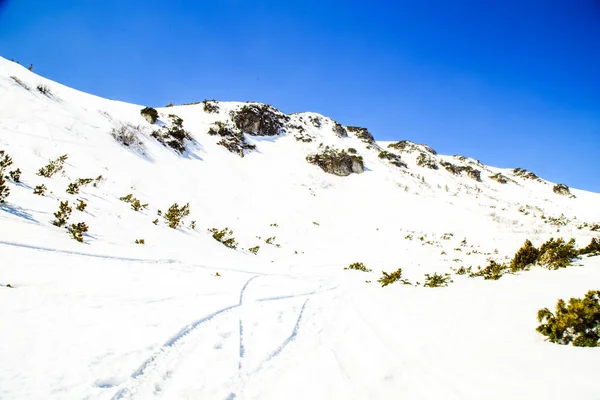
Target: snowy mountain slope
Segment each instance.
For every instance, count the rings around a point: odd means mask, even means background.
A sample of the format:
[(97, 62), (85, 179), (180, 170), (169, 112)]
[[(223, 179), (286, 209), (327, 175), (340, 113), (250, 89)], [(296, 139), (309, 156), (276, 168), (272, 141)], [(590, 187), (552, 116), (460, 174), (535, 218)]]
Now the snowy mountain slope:
[[(0, 334), (0, 368), (0, 397), (15, 398), (352, 398), (498, 398), (565, 397), (577, 385), (579, 398), (594, 398), (600, 391), (591, 363), (598, 351), (552, 346), (535, 332), (537, 309), (552, 305), (558, 297), (577, 296), (600, 285), (598, 260), (584, 259), (583, 267), (557, 271), (533, 271), (490, 282), (456, 277), (450, 288), (378, 287), (380, 272), (401, 268), (411, 281), (422, 281), (425, 273), (450, 272), (450, 267), (486, 265), (488, 257), (500, 261), (510, 258), (528, 237), (537, 245), (552, 237), (576, 238), (581, 246), (599, 234), (589, 228), (600, 221), (599, 194), (571, 189), (573, 197), (553, 192), (555, 183), (523, 177), (523, 172), (486, 166), (467, 158), (439, 155), (429, 147), (407, 143), (373, 142), (363, 130), (337, 126), (335, 121), (316, 113), (285, 114), (269, 109), (283, 123), (275, 136), (242, 135), (244, 142), (257, 147), (237, 155), (218, 143), (225, 137), (208, 133), (218, 122), (235, 130), (235, 119), (247, 103), (216, 102), (218, 113), (205, 112), (203, 104), (158, 108), (159, 121), (153, 126), (139, 114), (143, 106), (98, 98), (52, 82), (0, 58), (0, 146), (22, 171), (21, 183), (9, 182), (10, 194), (0, 209), (0, 283), (14, 288), (0, 287), (0, 315), (4, 322)], [(326, 148), (355, 149), (364, 161), (365, 173), (342, 176), (328, 174), (305, 158)], [(79, 198), (88, 204), (84, 211), (73, 210), (69, 223), (84, 222), (90, 227), (81, 244), (51, 222), (61, 200), (74, 205)], [(151, 133), (172, 123), (171, 113), (181, 118), (190, 137), (182, 154), (160, 143)], [(156, 213), (175, 203), (190, 205), (191, 214), (180, 229), (170, 229)], [(117, 143), (110, 131), (130, 125), (142, 144), (137, 149)], [(36, 175), (38, 169), (64, 153), (68, 155), (63, 172), (49, 179)], [(232, 228), (239, 249), (231, 250), (214, 240), (207, 228)], [(81, 186), (79, 195), (64, 192), (76, 179), (101, 177), (98, 185)], [(131, 193), (149, 208), (137, 212), (119, 198)], [(365, 262), (375, 272), (342, 271), (355, 260)], [(33, 195), (33, 188), (44, 183), (48, 188), (46, 196)], [(36, 86), (45, 85), (52, 94), (40, 94)], [(259, 245), (256, 256), (246, 249)], [(563, 375), (563, 384), (550, 377)]]

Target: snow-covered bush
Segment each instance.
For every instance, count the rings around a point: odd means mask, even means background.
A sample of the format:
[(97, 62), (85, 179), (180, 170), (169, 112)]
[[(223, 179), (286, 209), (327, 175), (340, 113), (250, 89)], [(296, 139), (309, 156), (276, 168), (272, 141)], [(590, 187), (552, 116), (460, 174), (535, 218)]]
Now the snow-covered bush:
[(58, 211), (54, 213), (55, 219), (52, 223), (57, 227), (61, 227), (66, 224), (67, 220), (69, 219), (72, 212), (72, 208), (69, 206), (68, 201), (65, 201), (60, 203)]
[(432, 287), (430, 288), (439, 287), (447, 287), (449, 283), (453, 282), (450, 276), (451, 275), (447, 273), (443, 274), (434, 273), (433, 275), (425, 274), (425, 281), (423, 285), (425, 287)]
[(347, 176), (353, 173), (360, 173), (364, 172), (364, 167), (363, 158), (360, 156), (348, 154), (345, 150), (340, 151), (336, 149), (327, 146), (323, 152), (307, 156), (306, 159), (309, 163), (319, 166), (324, 172), (340, 176)]
[(111, 135), (116, 141), (125, 146), (130, 147), (141, 152), (144, 152), (144, 145), (139, 137), (141, 129), (139, 126), (136, 127), (130, 124), (123, 124), (119, 126), (111, 129)]
[(260, 246), (256, 245), (258, 246), (256, 246), (249, 248), (248, 247), (248, 251), (255, 255), (257, 254), (260, 248)]
[(594, 291), (590, 290), (583, 299), (575, 298), (571, 298), (567, 305), (563, 299), (558, 300), (554, 314), (547, 307), (538, 311), (537, 318), (540, 323), (536, 330), (543, 335), (551, 342), (565, 345), (572, 344), (581, 347), (596, 347), (600, 346), (600, 291)]
[(471, 178), (481, 183), (481, 171), (470, 166), (461, 166), (450, 163), (451, 162), (441, 161), (440, 164), (449, 172), (455, 175), (460, 175), (464, 172)]
[(179, 227), (182, 223), (183, 219), (184, 218), (189, 215), (190, 211), (189, 202), (180, 207), (177, 203), (174, 203), (163, 216), (163, 217), (170, 228), (175, 229)]
[(140, 112), (141, 115), (146, 119), (148, 123), (153, 124), (155, 124), (159, 116), (157, 110), (153, 108), (149, 107), (144, 107)]
[(68, 157), (66, 153), (54, 160), (49, 161), (49, 164), (43, 167), (38, 171), (37, 175), (42, 177), (50, 178), (57, 173), (63, 170), (64, 164)]
[(523, 270), (537, 262), (540, 253), (538, 249), (534, 247), (530, 240), (526, 240), (524, 244), (515, 254), (510, 264), (510, 268), (512, 272)]
[(71, 224), (68, 228), (68, 232), (72, 237), (75, 240), (79, 242), (83, 242), (84, 240), (83, 238), (83, 234), (87, 232), (89, 228), (84, 222), (80, 222), (76, 224)]
[(344, 270), (356, 270), (364, 272), (371, 272), (372, 270), (367, 268), (362, 262), (355, 262), (344, 268)]
[(207, 229), (211, 234), (212, 232), (212, 237), (227, 247), (233, 249), (237, 249), (237, 243), (233, 235), (233, 231), (226, 228), (220, 230), (216, 228)]
[(553, 269), (564, 268), (570, 265), (573, 259), (577, 258), (578, 252), (575, 248), (575, 239), (571, 239), (569, 242), (565, 242), (563, 238), (556, 239), (550, 238), (547, 242), (543, 243), (539, 250), (538, 263), (549, 269)]

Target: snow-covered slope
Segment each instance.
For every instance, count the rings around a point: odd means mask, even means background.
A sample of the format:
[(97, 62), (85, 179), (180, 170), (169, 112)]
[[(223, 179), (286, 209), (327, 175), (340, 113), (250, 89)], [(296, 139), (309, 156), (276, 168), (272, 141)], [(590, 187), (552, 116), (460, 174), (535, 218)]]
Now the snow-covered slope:
[[(555, 185), (524, 171), (495, 168), (466, 157), (440, 155), (427, 146), (406, 142), (374, 142), (365, 130), (343, 126), (314, 112), (288, 115), (257, 103), (208, 102), (219, 111), (207, 112), (203, 103), (158, 109), (159, 121), (151, 125), (139, 112), (144, 106), (103, 99), (65, 87), (0, 57), (0, 146), (22, 172), (20, 184), (7, 180), (10, 194), (0, 208), (0, 286), (0, 309), (0, 398), (9, 398), (304, 398), (565, 398), (598, 398), (600, 387), (594, 368), (599, 351), (551, 345), (535, 332), (537, 309), (552, 305), (558, 297), (579, 296), (600, 286), (600, 265), (593, 258), (582, 261), (583, 267), (557, 271), (537, 270), (491, 282), (456, 276), (451, 287), (438, 289), (393, 285), (382, 289), (376, 281), (382, 272), (401, 268), (410, 281), (423, 281), (424, 274), (451, 272), (450, 267), (484, 266), (489, 258), (506, 262), (527, 238), (538, 245), (552, 237), (574, 238), (583, 246), (599, 234), (589, 228), (600, 221), (600, 194), (573, 189), (567, 194), (555, 193)], [(305, 159), (328, 148), (356, 151), (364, 162), (364, 172), (341, 176), (329, 174)], [(74, 207), (69, 223), (85, 222), (90, 228), (81, 244), (52, 223), (60, 202), (67, 200)], [(188, 135), (183, 154), (161, 143), (152, 134), (174, 124), (174, 115), (181, 118)], [(238, 119), (246, 106), (263, 111), (270, 119), (260, 134), (275, 126), (275, 135), (259, 135)], [(173, 203), (188, 204), (191, 212), (182, 228), (170, 229), (161, 216)], [(214, 240), (208, 229), (230, 228), (239, 246), (234, 251)], [(48, 179), (37, 174), (39, 169), (65, 153), (68, 157), (61, 172)], [(111, 134), (123, 127), (135, 136), (136, 145), (123, 146)], [(71, 195), (65, 189), (79, 178), (103, 178)], [(149, 207), (136, 212), (119, 198), (131, 194)], [(362, 261), (375, 272), (343, 271), (348, 263)], [(249, 148), (237, 154), (222, 146), (222, 140)], [(45, 184), (46, 196), (33, 195), (34, 187)], [(220, 126), (238, 135), (211, 134)], [(83, 212), (74, 208), (80, 198), (88, 205)], [(36, 88), (41, 85), (50, 90), (45, 95)], [(256, 255), (247, 249), (260, 246)]]

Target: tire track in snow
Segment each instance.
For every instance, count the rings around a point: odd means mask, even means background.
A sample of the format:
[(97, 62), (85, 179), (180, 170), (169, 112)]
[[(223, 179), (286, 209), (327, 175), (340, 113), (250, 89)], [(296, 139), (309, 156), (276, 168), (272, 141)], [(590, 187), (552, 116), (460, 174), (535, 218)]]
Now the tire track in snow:
[(146, 382), (141, 379), (147, 376), (149, 376), (162, 365), (163, 361), (176, 351), (181, 349), (185, 344), (184, 339), (202, 325), (218, 316), (240, 307), (242, 304), (244, 294), (250, 282), (258, 276), (254, 276), (248, 279), (240, 291), (239, 301), (238, 304), (231, 305), (216, 311), (194, 322), (183, 327), (180, 331), (165, 342), (158, 351), (154, 353), (151, 357), (144, 361), (141, 366), (134, 371), (130, 376), (129, 387), (125, 387), (118, 391), (111, 399), (115, 400), (127, 398), (135, 395), (137, 387)]

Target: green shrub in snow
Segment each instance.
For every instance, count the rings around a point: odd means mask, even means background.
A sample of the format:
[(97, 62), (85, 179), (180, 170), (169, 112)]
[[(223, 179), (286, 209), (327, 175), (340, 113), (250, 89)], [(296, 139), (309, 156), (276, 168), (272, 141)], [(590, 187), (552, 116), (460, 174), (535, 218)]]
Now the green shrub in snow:
[(0, 173), (0, 203), (4, 203), (6, 199), (9, 195), (10, 193), (10, 189), (9, 189), (6, 181), (4, 178), (3, 174)]
[[(402, 269), (400, 268), (392, 273), (388, 273), (384, 271), (382, 271), (383, 276), (379, 279), (378, 280), (382, 287), (384, 287), (390, 284), (392, 284), (402, 279)], [(402, 280), (405, 281), (402, 283), (410, 284), (407, 280)]]
[(146, 107), (140, 111), (140, 114), (151, 124), (157, 123), (156, 122), (158, 118), (158, 113), (156, 109), (150, 107)]
[(344, 270), (356, 270), (364, 272), (371, 272), (372, 270), (367, 268), (362, 262), (356, 262), (349, 265), (349, 266), (344, 268)]
[(233, 235), (233, 231), (226, 228), (219, 230), (216, 228), (212, 228), (208, 230), (212, 234), (213, 238), (221, 243), (227, 247), (233, 249), (237, 249), (237, 243)]
[(526, 269), (527, 267), (536, 263), (538, 259), (540, 253), (538, 249), (532, 245), (531, 241), (526, 240), (524, 244), (515, 254), (510, 264), (510, 268), (512, 272), (514, 272)]
[(48, 162), (50, 163), (40, 169), (37, 174), (38, 176), (42, 176), (47, 178), (51, 178), (53, 176), (57, 173), (63, 170), (64, 164), (68, 157), (66, 154), (64, 154), (56, 159)]
[(0, 173), (4, 173), (8, 168), (10, 166), (14, 163), (12, 159), (4, 150), (0, 150)]
[(44, 95), (49, 96), (53, 95), (52, 94), (51, 90), (48, 86), (39, 84), (37, 87), (37, 90)]
[(538, 263), (550, 269), (564, 268), (571, 265), (572, 260), (577, 258), (578, 252), (575, 248), (575, 239), (571, 239), (569, 242), (565, 242), (562, 238), (557, 239), (551, 238), (540, 247), (538, 259)]
[(183, 219), (190, 214), (189, 202), (180, 207), (177, 203), (174, 203), (168, 210), (163, 217), (167, 223), (170, 228), (175, 229), (179, 227), (182, 223)]
[(79, 192), (79, 185), (76, 183), (69, 183), (68, 188), (67, 186), (66, 192), (69, 194), (78, 194)]
[(248, 251), (255, 255), (257, 254), (260, 248), (260, 246), (256, 245), (258, 246), (256, 246), (249, 248), (248, 247)]
[(178, 152), (182, 154), (185, 152), (185, 140), (191, 140), (191, 137), (188, 132), (183, 129), (183, 119), (173, 114), (169, 114), (169, 118), (171, 119), (171, 124), (168, 126), (164, 126), (159, 129), (154, 131), (151, 136), (159, 141), (162, 145), (170, 147)]
[(207, 113), (218, 113), (219, 111), (219, 106), (216, 100), (206, 100), (202, 101), (203, 106), (203, 110)]
[(38, 185), (35, 187), (33, 192), (34, 194), (44, 196), (47, 189), (47, 188), (43, 183), (42, 185)]
[(134, 211), (139, 211), (148, 207), (148, 204), (143, 204), (136, 198), (131, 194), (128, 194), (128, 195), (121, 197), (120, 200), (129, 203)]
[(439, 274), (435, 273), (433, 275), (425, 274), (425, 281), (423, 286), (432, 288), (437, 287), (447, 287), (449, 283), (453, 282), (450, 276), (451, 275), (447, 273), (443, 274)]
[(72, 208), (70, 207), (69, 206), (68, 201), (65, 201), (60, 203), (58, 211), (54, 213), (55, 219), (52, 223), (57, 227), (61, 227), (66, 224), (67, 220), (69, 219), (72, 212)]
[(489, 265), (482, 269), (479, 266), (477, 271), (469, 273), (469, 277), (473, 278), (474, 277), (482, 277), (486, 280), (496, 280), (500, 279), (503, 275), (509, 271), (509, 267), (503, 264), (498, 263), (493, 260), (489, 260)]
[(600, 255), (600, 241), (596, 238), (592, 238), (589, 245), (584, 248), (580, 249), (577, 254), (584, 255), (590, 255), (588, 256), (596, 255)]
[(80, 211), (84, 211), (87, 206), (87, 203), (80, 199), (78, 199), (77, 202), (76, 209)]
[(559, 299), (557, 303), (555, 312), (553, 314), (547, 307), (538, 311), (537, 318), (540, 323), (536, 330), (543, 335), (551, 342), (565, 345), (572, 344), (581, 347), (596, 347), (600, 346), (600, 291), (589, 291), (583, 299), (575, 298), (571, 298), (567, 304), (564, 300)]
[(71, 224), (68, 228), (68, 232), (72, 237), (75, 240), (79, 242), (83, 242), (84, 240), (82, 235), (88, 231), (88, 227), (84, 222), (80, 222), (76, 224)]
[(145, 244), (145, 239), (136, 239), (135, 242), (135, 244)]
[(8, 175), (13, 182), (20, 182), (21, 171), (18, 167), (16, 170), (13, 170), (9, 172), (9, 175)]

